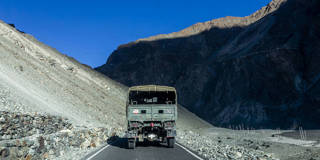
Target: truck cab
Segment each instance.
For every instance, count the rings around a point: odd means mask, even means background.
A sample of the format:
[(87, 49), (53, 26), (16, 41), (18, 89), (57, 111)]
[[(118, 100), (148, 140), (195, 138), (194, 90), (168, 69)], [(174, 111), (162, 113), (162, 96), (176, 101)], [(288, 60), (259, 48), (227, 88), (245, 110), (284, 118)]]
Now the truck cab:
[(172, 148), (174, 147), (176, 132), (177, 108), (177, 96), (175, 88), (166, 86), (148, 85), (142, 86), (135, 86), (129, 88), (128, 97), (126, 108), (126, 115), (128, 124), (127, 129), (126, 135), (128, 139), (128, 148), (132, 149), (135, 148), (137, 141), (143, 142), (144, 141), (156, 141), (160, 142), (167, 143), (168, 147)]

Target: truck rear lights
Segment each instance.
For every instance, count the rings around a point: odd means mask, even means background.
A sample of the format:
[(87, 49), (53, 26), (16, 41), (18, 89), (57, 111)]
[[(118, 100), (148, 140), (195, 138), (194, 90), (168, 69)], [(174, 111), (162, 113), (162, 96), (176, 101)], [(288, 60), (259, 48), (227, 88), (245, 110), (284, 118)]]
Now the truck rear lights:
[(153, 127), (154, 127), (154, 123), (150, 123), (150, 126)]
[(139, 110), (137, 109), (133, 109), (133, 112), (131, 113), (138, 114), (139, 112)]
[(165, 125), (167, 127), (172, 127), (174, 125), (170, 122), (166, 122)]

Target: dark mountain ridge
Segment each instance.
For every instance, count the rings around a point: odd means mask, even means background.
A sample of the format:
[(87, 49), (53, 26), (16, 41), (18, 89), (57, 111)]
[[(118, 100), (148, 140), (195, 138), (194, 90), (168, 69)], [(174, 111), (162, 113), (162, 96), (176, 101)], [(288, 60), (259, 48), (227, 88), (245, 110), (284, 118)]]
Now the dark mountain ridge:
[(273, 0), (269, 5), (249, 16), (243, 18), (235, 17), (228, 17), (197, 24), (179, 32), (142, 39), (119, 47), (109, 58), (106, 64), (95, 69), (111, 78), (129, 86), (147, 84), (171, 85), (177, 88), (179, 95), (179, 102), (190, 110), (209, 122), (219, 126), (242, 125), (250, 127), (277, 128), (294, 128), (301, 126), (308, 128), (319, 128), (320, 118), (320, 68), (318, 64), (320, 60), (320, 0), (290, 0), (286, 1), (280, 0)]

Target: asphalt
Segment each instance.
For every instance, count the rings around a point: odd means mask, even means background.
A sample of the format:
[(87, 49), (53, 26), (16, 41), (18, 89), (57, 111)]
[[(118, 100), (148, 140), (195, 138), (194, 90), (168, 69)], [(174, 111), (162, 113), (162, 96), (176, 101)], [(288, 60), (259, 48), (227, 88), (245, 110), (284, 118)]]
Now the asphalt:
[(107, 145), (91, 153), (84, 158), (84, 160), (203, 160), (192, 152), (182, 146), (178, 144), (175, 144), (174, 148), (167, 148), (165, 144), (147, 143), (138, 143), (136, 149), (127, 149), (127, 143), (126, 139), (120, 139), (112, 144)]

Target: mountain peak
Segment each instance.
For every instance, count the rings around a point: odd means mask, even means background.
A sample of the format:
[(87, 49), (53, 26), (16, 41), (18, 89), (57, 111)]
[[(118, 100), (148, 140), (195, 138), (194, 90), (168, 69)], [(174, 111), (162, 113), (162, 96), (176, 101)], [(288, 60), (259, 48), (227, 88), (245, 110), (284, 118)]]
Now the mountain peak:
[(228, 16), (216, 19), (214, 19), (210, 21), (197, 23), (191, 26), (180, 31), (167, 34), (161, 34), (154, 36), (153, 36), (146, 38), (139, 39), (132, 43), (136, 43), (142, 41), (150, 41), (162, 39), (167, 39), (181, 37), (191, 36), (210, 29), (214, 27), (223, 28), (230, 28), (236, 26), (245, 26), (249, 25), (253, 23), (276, 10), (280, 7), (282, 3), (286, 2), (288, 0), (272, 0), (268, 5), (263, 7), (259, 10), (248, 16), (244, 17), (238, 17)]

